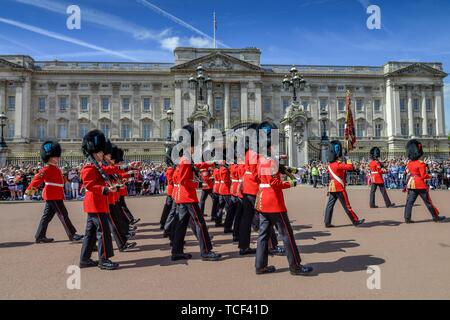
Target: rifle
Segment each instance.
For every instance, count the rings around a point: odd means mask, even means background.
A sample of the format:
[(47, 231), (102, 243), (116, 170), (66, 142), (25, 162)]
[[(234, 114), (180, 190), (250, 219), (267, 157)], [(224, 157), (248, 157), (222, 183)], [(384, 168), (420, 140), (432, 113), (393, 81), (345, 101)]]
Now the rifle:
[(84, 150), (83, 151), (83, 152), (87, 160), (93, 164), (101, 176), (108, 185), (109, 187), (114, 188), (118, 188), (118, 186), (114, 185), (111, 180), (110, 178), (104, 171), (98, 163), (94, 158), (93, 156), (88, 153)]

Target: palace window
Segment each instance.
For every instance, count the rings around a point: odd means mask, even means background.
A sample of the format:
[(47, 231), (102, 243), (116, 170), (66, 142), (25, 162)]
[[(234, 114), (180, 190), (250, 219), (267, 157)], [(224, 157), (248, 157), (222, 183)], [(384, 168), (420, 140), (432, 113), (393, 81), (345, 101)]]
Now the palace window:
[(408, 125), (407, 121), (402, 120), (401, 125), (401, 135), (404, 136), (408, 136)]
[(57, 127), (57, 138), (60, 139), (68, 139), (68, 126), (66, 122), (61, 122), (63, 123), (59, 123)]
[(270, 98), (264, 98), (263, 107), (264, 105), (264, 112), (266, 113), (270, 113), (272, 109), (272, 99)]
[(381, 123), (376, 123), (375, 126), (375, 137), (377, 138), (381, 138), (382, 134), (382, 128), (383, 128)]
[(338, 112), (345, 112), (345, 99), (338, 99)]
[(324, 98), (321, 98), (320, 101), (320, 111), (326, 111), (328, 106), (328, 99)]
[(401, 98), (400, 101), (400, 111), (402, 112), (406, 112), (406, 100), (405, 98)]
[(340, 120), (338, 123), (338, 137), (344, 137), (345, 133), (345, 122), (344, 120)]
[(356, 134), (358, 138), (360, 138), (364, 137), (365, 124), (363, 120), (358, 120), (356, 126)]
[(217, 112), (221, 112), (223, 108), (223, 101), (222, 97), (215, 97), (214, 101), (215, 109)]
[(80, 111), (83, 112), (87, 112), (89, 108), (89, 98), (87, 97), (81, 97), (80, 100)]
[(16, 101), (15, 96), (8, 96), (8, 109), (10, 110), (14, 110), (16, 105)]
[(110, 124), (107, 122), (104, 121), (100, 123), (100, 129), (104, 134), (106, 138), (109, 138), (110, 136)]
[(46, 124), (39, 124), (37, 128), (37, 136), (40, 141), (41, 139), (41, 141), (46, 139), (46, 134), (47, 128)]
[(415, 135), (417, 137), (421, 136), (421, 122), (417, 120), (416, 121), (414, 125)]
[(60, 97), (59, 100), (59, 110), (63, 112), (67, 110), (68, 105), (67, 101), (67, 97)]
[(287, 109), (290, 105), (290, 98), (283, 98), (282, 101), (283, 113), (285, 113)]
[(44, 97), (39, 97), (38, 102), (38, 111), (41, 112), (45, 112), (46, 110), (46, 98)]
[(109, 110), (110, 102), (108, 97), (103, 97), (101, 100), (101, 111), (104, 112), (108, 112)]
[(308, 111), (309, 109), (309, 101), (305, 99), (306, 100), (302, 100), (301, 105), (302, 103), (303, 109), (304, 111)]
[(148, 140), (152, 138), (152, 128), (151, 123), (147, 122), (143, 122), (142, 127), (142, 138), (146, 140)]
[(130, 139), (131, 135), (131, 128), (130, 123), (122, 123), (121, 128), (121, 138), (124, 139)]
[(338, 91), (342, 92), (345, 91), (345, 86), (339, 85), (341, 86), (337, 86), (337, 91)]
[(83, 139), (84, 136), (88, 133), (90, 128), (89, 127), (89, 123), (80, 123), (79, 126), (79, 138), (82, 139)]
[(364, 100), (362, 99), (357, 99), (356, 102), (356, 111), (359, 112), (363, 112), (364, 110)]
[(7, 131), (7, 138), (9, 139), (13, 139), (15, 135), (15, 126), (14, 121), (10, 121), (8, 122)]
[(127, 112), (130, 111), (130, 98), (126, 97), (127, 98), (122, 98), (122, 110), (123, 112)]
[(151, 99), (147, 97), (148, 98), (143, 98), (143, 111), (146, 112), (150, 112), (151, 110)]
[(433, 111), (432, 108), (432, 100), (433, 99), (429, 98), (427, 99), (426, 100), (426, 110), (427, 112), (431, 112)]
[(374, 111), (378, 113), (381, 112), (381, 100), (379, 99), (375, 99), (374, 102)]
[(169, 98), (164, 98), (163, 105), (164, 111), (167, 111), (171, 109), (171, 99)]
[(413, 99), (413, 111), (415, 112), (419, 112), (420, 110), (420, 104), (419, 99)]
[(239, 111), (240, 104), (239, 103), (239, 98), (237, 96), (233, 96), (231, 99), (231, 107), (232, 111), (237, 112), (235, 111)]
[(434, 121), (428, 121), (427, 128), (427, 132), (428, 136), (432, 137), (433, 135), (434, 137)]

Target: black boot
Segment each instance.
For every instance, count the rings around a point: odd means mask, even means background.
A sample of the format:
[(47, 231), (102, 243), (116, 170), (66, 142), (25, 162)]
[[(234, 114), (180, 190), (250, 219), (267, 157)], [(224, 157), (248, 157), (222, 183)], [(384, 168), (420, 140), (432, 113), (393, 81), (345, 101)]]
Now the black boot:
[(99, 263), (98, 261), (95, 261), (91, 259), (90, 259), (86, 261), (80, 261), (79, 267), (82, 269), (84, 268), (97, 267)]
[(256, 254), (256, 249), (250, 248), (246, 248), (248, 249), (240, 249), (239, 254), (242, 255), (251, 255)]
[(120, 252), (124, 252), (129, 250), (135, 248), (137, 244), (138, 243), (134, 242), (129, 243), (127, 242), (123, 247), (119, 249)]
[(273, 273), (277, 270), (276, 269), (274, 266), (268, 266), (263, 268), (257, 269), (256, 270), (256, 274), (259, 275)]
[(438, 216), (434, 218), (433, 219), (434, 222), (439, 223), (447, 219), (446, 218), (445, 216)]
[(365, 219), (360, 219), (362, 220), (359, 220), (353, 223), (354, 226), (357, 227), (361, 225), (365, 222)]
[(411, 224), (416, 223), (414, 221), (409, 218), (406, 218), (405, 221), (406, 224)]
[(82, 235), (75, 234), (71, 237), (70, 241), (77, 242), (82, 241), (84, 238), (84, 236)]
[(293, 268), (290, 268), (290, 273), (293, 275), (307, 275), (313, 271), (313, 268), (311, 267), (301, 265)]
[(221, 255), (211, 251), (212, 252), (210, 252), (206, 254), (202, 254), (202, 260), (205, 261), (216, 261), (220, 260), (221, 256)]
[(182, 253), (184, 254), (176, 254), (171, 256), (171, 260), (174, 261), (183, 260), (187, 260), (192, 259), (192, 255), (190, 254), (186, 254)]
[(38, 244), (45, 243), (50, 243), (54, 242), (54, 239), (53, 238), (49, 238), (43, 237), (45, 238), (36, 239), (36, 243)]
[(117, 263), (115, 263), (107, 259), (99, 262), (98, 267), (103, 270), (116, 270), (119, 266), (119, 264)]

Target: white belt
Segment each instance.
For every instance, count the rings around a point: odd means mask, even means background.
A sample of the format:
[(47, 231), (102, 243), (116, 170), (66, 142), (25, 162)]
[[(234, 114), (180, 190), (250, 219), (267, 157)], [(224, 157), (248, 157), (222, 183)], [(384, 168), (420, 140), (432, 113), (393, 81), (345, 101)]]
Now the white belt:
[(260, 183), (259, 188), (264, 189), (272, 187), (270, 185), (270, 184), (261, 184)]
[(253, 173), (249, 171), (246, 171), (245, 174), (248, 175), (253, 175)]
[(232, 182), (240, 182), (240, 180), (238, 180), (232, 179)]
[(379, 174), (379, 172), (371, 172), (371, 174)]
[(238, 182), (242, 182), (244, 181), (240, 179), (239, 181), (238, 179)]
[(220, 181), (220, 183), (225, 183), (225, 181)]
[(179, 187), (179, 185), (177, 184), (172, 185), (175, 187)]
[(51, 186), (64, 188), (64, 184), (59, 184), (50, 182), (46, 182), (45, 185), (47, 186)]
[(220, 181), (216, 181), (213, 183), (217, 184), (220, 184)]

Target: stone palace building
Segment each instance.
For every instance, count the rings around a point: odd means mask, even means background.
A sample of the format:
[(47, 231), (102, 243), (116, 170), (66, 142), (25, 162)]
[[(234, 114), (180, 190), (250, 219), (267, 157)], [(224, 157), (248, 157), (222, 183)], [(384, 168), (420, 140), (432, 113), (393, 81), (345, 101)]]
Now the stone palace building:
[[(443, 79), (447, 76), (441, 63), (421, 63), (389, 62), (382, 66), (296, 66), (307, 82), (306, 88), (298, 92), (298, 104), (292, 104), (292, 93), (283, 89), (282, 82), (285, 75), (289, 73), (291, 65), (266, 65), (260, 63), (261, 51), (255, 48), (233, 49), (203, 49), (182, 47), (174, 50), (174, 63), (135, 63), (36, 61), (28, 56), (0, 55), (0, 112), (4, 112), (8, 118), (4, 129), (9, 163), (36, 158), (41, 140), (52, 138), (62, 141), (67, 159), (81, 157), (80, 142), (84, 134), (95, 127), (101, 129), (115, 142), (127, 150), (130, 157), (157, 161), (161, 159), (170, 128), (177, 129), (196, 118), (222, 130), (253, 121), (272, 120), (283, 129), (282, 146), (289, 155), (291, 164), (301, 164), (320, 157), (321, 138), (324, 127), (330, 139), (343, 139), (344, 131), (346, 90), (353, 93), (353, 108), (358, 141), (354, 156), (365, 157), (372, 146), (379, 146), (390, 157), (403, 154), (406, 141), (414, 136), (423, 140), (426, 151), (438, 157), (448, 157), (449, 145), (445, 130)], [(206, 94), (204, 106), (198, 107), (195, 90), (187, 82), (200, 64), (213, 82)], [(173, 125), (169, 125), (167, 110), (174, 111)]]

